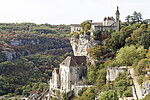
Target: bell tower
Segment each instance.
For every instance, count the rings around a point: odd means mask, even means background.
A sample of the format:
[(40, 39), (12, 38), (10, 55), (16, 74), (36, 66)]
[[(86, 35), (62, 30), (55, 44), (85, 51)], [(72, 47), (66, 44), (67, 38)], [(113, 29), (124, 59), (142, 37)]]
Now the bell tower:
[(117, 5), (116, 17), (116, 31), (119, 31), (120, 29), (120, 16), (119, 7)]

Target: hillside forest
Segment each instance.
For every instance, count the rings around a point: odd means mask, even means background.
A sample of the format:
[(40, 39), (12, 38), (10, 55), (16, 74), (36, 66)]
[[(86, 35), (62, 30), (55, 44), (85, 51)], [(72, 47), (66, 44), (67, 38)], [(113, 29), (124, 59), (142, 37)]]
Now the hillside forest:
[(60, 25), (40, 24), (40, 25), (32, 23), (0, 23), (0, 96), (4, 96), (6, 97), (18, 95), (29, 96), (30, 92), (33, 90), (38, 90), (42, 91), (47, 85), (47, 83), (50, 78), (52, 70), (54, 67), (58, 67), (61, 61), (62, 62), (68, 55), (72, 55), (72, 51), (68, 36), (70, 32), (70, 26), (68, 25)]

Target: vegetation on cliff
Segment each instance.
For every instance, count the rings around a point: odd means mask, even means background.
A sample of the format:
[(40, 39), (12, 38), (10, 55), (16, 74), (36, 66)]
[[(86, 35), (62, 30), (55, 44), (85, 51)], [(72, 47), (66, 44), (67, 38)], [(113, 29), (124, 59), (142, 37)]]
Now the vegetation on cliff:
[[(97, 90), (105, 93), (100, 97), (100, 100), (103, 100), (109, 97), (113, 100), (118, 100), (118, 97), (129, 97), (133, 96), (132, 93), (132, 80), (130, 76), (129, 78), (129, 72), (124, 75), (120, 75), (116, 78), (114, 82), (107, 82), (106, 84), (106, 71), (108, 66), (131, 66), (134, 68), (135, 72), (138, 76), (138, 81), (141, 85), (142, 82), (150, 79), (150, 76), (146, 76), (147, 72), (149, 71), (150, 67), (149, 62), (150, 64), (150, 48), (149, 50), (150, 44), (150, 40), (149, 42), (150, 36), (150, 26), (147, 22), (147, 21), (142, 19), (141, 17), (141, 13), (134, 12), (132, 17), (131, 15), (126, 17), (126, 22), (121, 23), (121, 27), (120, 31), (114, 32), (112, 31), (111, 33), (98, 31), (94, 32), (94, 40), (100, 41), (99, 42), (99, 44), (94, 47), (90, 47), (88, 50), (90, 57), (97, 60), (96, 64), (94, 65), (88, 63), (89, 70), (87, 75), (89, 84), (95, 85), (94, 86), (95, 90)], [(81, 96), (77, 99), (80, 99), (87, 98), (88, 96), (89, 95), (93, 93), (91, 90), (87, 96), (83, 95), (84, 91)]]

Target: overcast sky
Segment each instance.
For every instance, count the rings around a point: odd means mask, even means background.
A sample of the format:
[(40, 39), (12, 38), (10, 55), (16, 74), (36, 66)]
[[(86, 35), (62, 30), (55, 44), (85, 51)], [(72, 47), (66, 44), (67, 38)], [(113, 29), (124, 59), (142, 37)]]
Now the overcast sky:
[(105, 16), (114, 16), (115, 18), (115, 12), (118, 4), (121, 15), (121, 20), (124, 21), (124, 20), (127, 15), (132, 15), (133, 11), (141, 12), (144, 19), (150, 19), (150, 0), (0, 0), (0, 22), (18, 23), (25, 22), (33, 22), (39, 24), (45, 23), (54, 24), (75, 24), (80, 23), (85, 20), (102, 21)]

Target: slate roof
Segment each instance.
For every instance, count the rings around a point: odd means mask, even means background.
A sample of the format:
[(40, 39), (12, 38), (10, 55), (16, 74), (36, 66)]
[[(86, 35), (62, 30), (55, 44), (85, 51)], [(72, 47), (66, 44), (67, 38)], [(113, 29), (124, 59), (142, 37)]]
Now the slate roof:
[(63, 65), (69, 67), (74, 67), (85, 66), (86, 64), (86, 56), (69, 56), (59, 65)]

